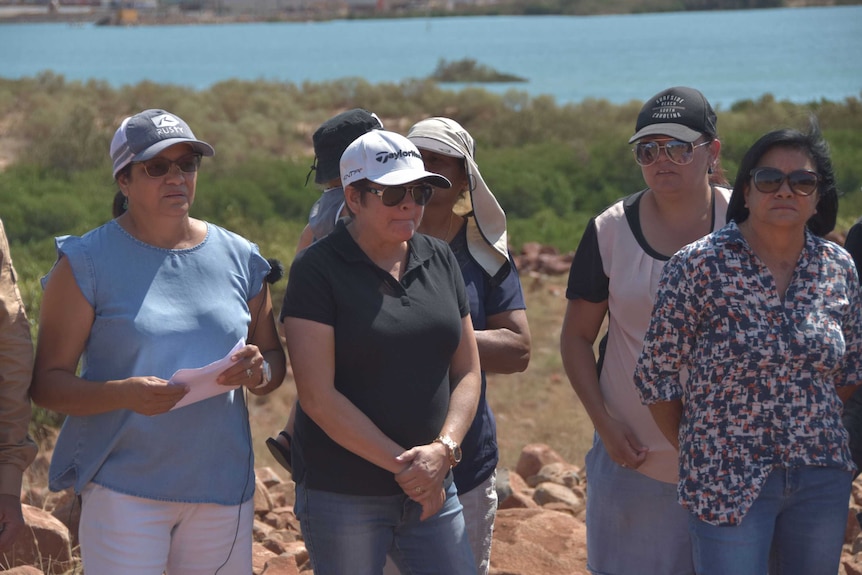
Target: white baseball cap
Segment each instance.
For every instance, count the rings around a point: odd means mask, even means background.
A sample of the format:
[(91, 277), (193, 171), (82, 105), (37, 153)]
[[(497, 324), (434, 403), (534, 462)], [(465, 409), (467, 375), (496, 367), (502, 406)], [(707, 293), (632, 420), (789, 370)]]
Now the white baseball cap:
[(441, 175), (426, 171), (420, 152), (410, 140), (396, 133), (383, 130), (374, 130), (360, 136), (347, 147), (341, 157), (340, 164), (340, 171), (343, 186), (365, 179), (384, 186), (401, 185), (418, 181), (422, 181), (440, 188), (451, 188), (451, 182)]

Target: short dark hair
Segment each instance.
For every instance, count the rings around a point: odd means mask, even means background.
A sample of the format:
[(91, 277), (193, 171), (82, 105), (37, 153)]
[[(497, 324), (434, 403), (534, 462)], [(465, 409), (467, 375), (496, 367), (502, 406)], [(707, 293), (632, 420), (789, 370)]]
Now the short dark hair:
[(750, 214), (745, 204), (744, 192), (750, 181), (750, 173), (766, 153), (774, 148), (789, 148), (799, 150), (807, 154), (815, 165), (815, 170), (819, 176), (817, 213), (812, 216), (806, 224), (809, 230), (815, 235), (823, 237), (834, 229), (836, 223), (838, 208), (838, 193), (828, 145), (823, 138), (815, 118), (811, 118), (808, 133), (793, 129), (782, 129), (769, 132), (757, 140), (745, 154), (739, 166), (726, 216), (727, 221), (734, 221), (738, 224), (746, 220)]

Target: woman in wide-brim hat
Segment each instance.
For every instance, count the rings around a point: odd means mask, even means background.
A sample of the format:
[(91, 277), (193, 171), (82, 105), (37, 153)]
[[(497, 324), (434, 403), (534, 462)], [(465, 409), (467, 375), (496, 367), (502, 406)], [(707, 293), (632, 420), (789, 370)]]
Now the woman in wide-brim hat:
[(418, 231), (447, 241), (458, 261), (470, 302), (471, 318), (476, 335), (482, 370), (482, 390), (476, 415), (469, 431), (462, 444), (463, 460), (454, 470), (455, 481), (464, 510), (465, 523), (479, 574), (483, 575), (489, 572), (492, 537), (497, 505), (496, 468), (499, 458), (496, 435), (496, 423), (486, 397), (485, 373), (516, 373), (526, 370), (530, 357), (531, 339), (523, 293), (517, 270), (508, 252), (505, 214), (484, 179), (476, 162), (474, 138), (457, 122), (449, 118), (433, 117), (419, 121), (410, 128), (406, 137), (416, 145), (422, 155), (426, 169), (445, 175), (453, 183), (450, 188), (436, 189), (426, 208)]

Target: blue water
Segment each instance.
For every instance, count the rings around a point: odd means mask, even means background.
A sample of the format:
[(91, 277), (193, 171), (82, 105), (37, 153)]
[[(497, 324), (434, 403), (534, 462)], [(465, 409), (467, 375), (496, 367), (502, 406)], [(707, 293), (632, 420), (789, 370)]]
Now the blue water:
[(527, 83), (484, 86), (498, 92), (510, 89), (554, 97), (559, 103), (579, 102), (588, 98), (603, 98), (615, 103), (640, 101), (668, 86), (680, 84), (699, 87), (716, 106), (767, 94), (799, 103), (823, 99), (835, 101), (862, 95), (862, 6), (837, 7), (579, 17), (491, 17), (173, 26), (117, 28), (60, 24), (0, 24), (0, 77), (21, 78), (49, 69), (71, 80), (100, 79), (115, 87), (147, 80), (202, 89), (231, 78), (250, 80), (263, 79), (296, 83), (360, 76), (372, 83), (393, 82), (430, 75), (440, 59), (455, 60), (469, 57), (498, 70), (527, 78)]

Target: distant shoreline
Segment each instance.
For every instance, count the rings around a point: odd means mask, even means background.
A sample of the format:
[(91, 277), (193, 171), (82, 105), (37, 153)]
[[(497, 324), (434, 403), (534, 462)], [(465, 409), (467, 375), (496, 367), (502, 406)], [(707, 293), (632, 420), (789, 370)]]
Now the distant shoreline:
[[(214, 24), (269, 22), (299, 22), (366, 19), (437, 18), (502, 15), (541, 16), (559, 15), (566, 16), (575, 16), (564, 12), (553, 12), (511, 14), (502, 12), (491, 14), (475, 10), (461, 10), (425, 12), (406, 11), (382, 12), (361, 9), (351, 12), (346, 9), (334, 10), (300, 9), (261, 13), (250, 12), (219, 14), (211, 10), (181, 11), (175, 8), (152, 10), (138, 10), (135, 22), (118, 22), (117, 9), (88, 6), (75, 6), (61, 5), (53, 9), (48, 6), (20, 5), (0, 5), (0, 24), (35, 23), (104, 24), (123, 26)], [(793, 0), (778, 8), (830, 7), (838, 5), (834, 0)], [(591, 14), (581, 14), (577, 16), (606, 15), (629, 13), (616, 11)], [(852, 0), (839, 5), (862, 4), (862, 0)], [(693, 10), (681, 10), (688, 13)]]

